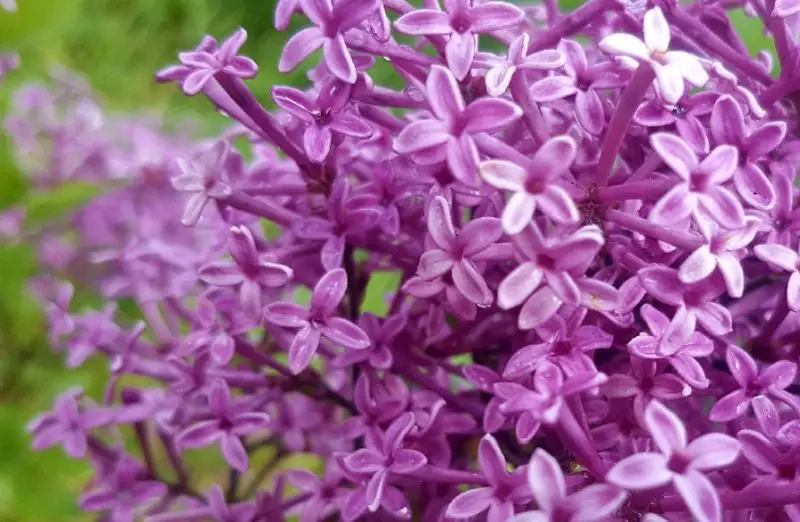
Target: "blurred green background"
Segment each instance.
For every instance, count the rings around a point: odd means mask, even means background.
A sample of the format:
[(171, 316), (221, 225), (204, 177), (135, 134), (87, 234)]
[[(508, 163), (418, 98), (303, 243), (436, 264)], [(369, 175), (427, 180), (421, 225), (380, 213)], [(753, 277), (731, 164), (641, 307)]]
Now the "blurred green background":
[[(84, 74), (109, 108), (122, 111), (155, 111), (171, 118), (196, 117), (202, 132), (209, 132), (223, 124), (201, 97), (186, 99), (175, 86), (155, 85), (152, 74), (165, 65), (174, 63), (176, 51), (193, 47), (206, 32), (221, 39), (241, 25), (249, 31), (249, 40), (243, 52), (257, 60), (262, 72), (252, 84), (256, 93), (264, 100), (273, 83), (302, 83), (301, 72), (287, 78), (277, 73), (276, 64), (286, 35), (272, 30), (273, 0), (19, 0), (19, 12), (12, 14), (0, 11), (0, 51), (15, 50), (21, 55), (22, 68), (10, 74), (0, 89), (0, 114), (4, 115), (13, 89), (26, 81), (44, 79), (53, 66), (62, 66)], [(57, 448), (41, 453), (30, 452), (24, 426), (36, 413), (48, 409), (54, 396), (72, 384), (81, 384), (95, 396), (102, 388), (106, 373), (103, 361), (95, 361), (78, 371), (66, 372), (59, 357), (48, 348), (39, 312), (25, 290), (25, 280), (35, 272), (34, 251), (25, 245), (0, 245), (0, 522), (19, 522), (88, 520), (77, 513), (74, 500), (89, 476), (88, 466), (70, 460)], [(34, 205), (53, 215), (75, 203), (75, 194), (30, 194), (23, 173), (17, 171), (10, 159), (8, 138), (0, 137), (0, 211), (12, 205)], [(752, 51), (770, 46), (758, 24), (737, 13), (735, 22), (742, 27)], [(577, 5), (577, 0), (567, 1), (565, 7)]]

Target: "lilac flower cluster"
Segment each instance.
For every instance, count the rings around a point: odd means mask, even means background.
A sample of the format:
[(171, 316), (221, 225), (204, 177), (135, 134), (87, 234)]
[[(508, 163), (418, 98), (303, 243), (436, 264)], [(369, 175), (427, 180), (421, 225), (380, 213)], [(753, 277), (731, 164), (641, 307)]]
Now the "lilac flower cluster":
[[(307, 90), (275, 85), (270, 113), (245, 81), (259, 74), (255, 62), (239, 54), (247, 35), (242, 29), (221, 43), (209, 36), (156, 77), (207, 99), (236, 125), (217, 139), (198, 143), (168, 137), (153, 123), (110, 120), (74, 88), (67, 103), (38, 89), (22, 91), (9, 125), (20, 161), (42, 187), (77, 179), (104, 185), (104, 195), (70, 217), (68, 225), (35, 231), (47, 275), (35, 287), (46, 302), (52, 338), (72, 368), (98, 356), (110, 361), (107, 393), (94, 400), (72, 389), (29, 427), (36, 450), (61, 445), (70, 456), (89, 459), (96, 473), (79, 504), (111, 521), (172, 521), (383, 520), (523, 522), (800, 520), (800, 403), (795, 382), (800, 341), (800, 216), (796, 207), (800, 135), (799, 1), (667, 3), (591, 0), (567, 14), (552, 0), (524, 9), (501, 1), (423, 0), (423, 9), (401, 0), (279, 0), (275, 25), (284, 30), (293, 16), (307, 22), (283, 47), (278, 69), (288, 73), (322, 50)], [(775, 42), (780, 71), (768, 54), (751, 59), (728, 15), (741, 6), (760, 19)], [(199, 477), (191, 459), (200, 447), (222, 456), (225, 476)], [(72, 307), (73, 286), (53, 276), (63, 276), (104, 296), (102, 311)], [(403, 90), (377, 84), (377, 68), (392, 71)], [(281, 467), (282, 457), (301, 453), (309, 459), (289, 467)]]

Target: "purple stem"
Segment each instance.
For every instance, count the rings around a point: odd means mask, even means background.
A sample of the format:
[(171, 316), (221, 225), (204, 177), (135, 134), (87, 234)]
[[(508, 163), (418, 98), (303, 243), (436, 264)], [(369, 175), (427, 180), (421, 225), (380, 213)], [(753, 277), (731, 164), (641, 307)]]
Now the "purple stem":
[(578, 461), (598, 479), (602, 479), (605, 475), (607, 471), (605, 465), (600, 458), (595, 447), (568, 405), (565, 405), (562, 409), (557, 422), (553, 427), (554, 431), (558, 434), (560, 441), (574, 454)]
[(614, 164), (630, 124), (636, 111), (655, 77), (655, 73), (652, 67), (646, 63), (642, 63), (636, 70), (621, 97), (609, 124), (601, 149), (596, 169), (596, 178), (598, 186), (605, 186), (608, 182)]
[(274, 222), (283, 227), (289, 227), (299, 219), (299, 216), (294, 212), (278, 205), (267, 199), (258, 199), (241, 192), (235, 192), (230, 196), (224, 199), (220, 200), (220, 202), (242, 211)]
[(591, 0), (558, 21), (552, 28), (545, 32), (538, 35), (529, 48), (529, 53), (532, 53), (556, 46), (561, 39), (572, 36), (594, 21), (605, 11), (619, 8), (620, 4), (614, 0)]
[(698, 248), (704, 244), (704, 240), (698, 236), (672, 230), (666, 227), (651, 222), (645, 219), (618, 210), (612, 209), (605, 212), (605, 219), (609, 222), (613, 223), (656, 240), (665, 242), (674, 246), (687, 250), (692, 251)]
[(512, 78), (510, 86), (510, 90), (513, 100), (523, 109), (523, 121), (531, 133), (535, 141), (540, 145), (544, 143), (548, 136), (546, 123), (543, 119), (541, 112), (531, 97), (528, 85), (523, 71), (517, 71)]
[(427, 483), (450, 484), (484, 486), (489, 483), (481, 473), (443, 468), (431, 465), (428, 465), (413, 473), (406, 475)]
[(640, 181), (636, 182), (629, 182), (609, 187), (600, 187), (597, 194), (598, 199), (603, 202), (609, 202), (633, 200), (656, 201), (676, 184), (674, 181)]

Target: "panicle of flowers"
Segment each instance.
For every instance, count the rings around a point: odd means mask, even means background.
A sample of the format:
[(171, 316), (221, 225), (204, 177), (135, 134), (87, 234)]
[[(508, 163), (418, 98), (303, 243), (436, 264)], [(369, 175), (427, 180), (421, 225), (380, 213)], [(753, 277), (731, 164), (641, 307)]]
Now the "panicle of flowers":
[[(280, 72), (310, 65), (313, 52), (322, 51), (305, 88), (276, 85), (269, 92), (277, 109), (269, 112), (246, 82), (259, 73), (242, 29), (220, 42), (209, 36), (156, 75), (230, 118), (232, 127), (209, 140), (167, 130), (158, 120), (115, 116), (103, 110), (82, 81), (62, 75), (53, 89), (31, 84), (18, 91), (6, 123), (17, 163), (38, 192), (77, 182), (96, 185), (99, 195), (60, 221), (41, 225), (17, 208), (2, 214), (2, 239), (21, 237), (37, 247), (42, 272), (30, 286), (44, 304), (51, 340), (71, 368), (98, 357), (109, 360), (109, 385), (101, 398), (70, 389), (29, 426), (35, 450), (56, 447), (91, 462), (95, 473), (79, 505), (110, 520), (257, 522), (298, 516), (301, 521), (478, 520), (490, 522), (773, 521), (798, 519), (800, 422), (796, 364), (800, 355), (800, 252), (796, 180), (800, 154), (800, 81), (796, 2), (626, 2), (590, 0), (568, 14), (553, 2), (521, 7), (502, 1), (425, 1), (422, 9), (397, 0), (279, 0), (275, 27), (303, 24), (280, 52)], [(740, 6), (762, 20), (781, 68), (747, 53), (729, 14)], [(210, 476), (191, 457), (197, 451), (219, 453), (228, 473)], [(373, 68), (380, 62), (396, 76), (387, 84)], [(84, 306), (91, 293), (103, 298), (99, 309)]]

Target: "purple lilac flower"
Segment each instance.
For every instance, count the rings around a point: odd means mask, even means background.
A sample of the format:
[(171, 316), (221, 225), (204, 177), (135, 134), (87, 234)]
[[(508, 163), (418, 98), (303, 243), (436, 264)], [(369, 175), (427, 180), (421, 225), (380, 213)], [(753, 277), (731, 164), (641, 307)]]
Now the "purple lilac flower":
[(687, 444), (686, 428), (676, 415), (659, 402), (653, 400), (645, 411), (645, 421), (649, 432), (660, 453), (640, 453), (624, 458), (608, 472), (607, 480), (620, 487), (633, 490), (651, 489), (672, 482), (694, 516), (701, 521), (721, 520), (721, 505), (713, 485), (702, 472), (711, 470), (728, 465), (737, 458), (740, 446), (736, 439), (720, 433), (708, 433)]
[(355, 349), (367, 349), (370, 344), (369, 338), (358, 326), (347, 320), (334, 315), (346, 292), (348, 284), (346, 272), (339, 268), (326, 273), (324, 277), (319, 280), (312, 293), (310, 305), (308, 309), (292, 303), (273, 303), (264, 308), (264, 317), (267, 322), (280, 326), (300, 330), (296, 333), (289, 349), (290, 368), (297, 374), (307, 367), (317, 350), (321, 338), (323, 337), (336, 344)]
[(479, 158), (478, 150), (472, 135), (478, 133), (500, 130), (521, 116), (521, 111), (515, 104), (501, 98), (482, 98), (466, 105), (453, 73), (441, 66), (433, 66), (425, 84), (428, 103), (434, 118), (415, 121), (404, 128), (395, 140), (394, 149), (401, 154), (414, 154), (420, 160), (424, 159), (424, 163), (446, 160), (454, 179), (468, 185), (478, 185), (477, 173)]
[(89, 492), (81, 497), (80, 502), (81, 509), (91, 512), (110, 512), (110, 520), (116, 522), (135, 521), (136, 511), (143, 511), (143, 508), (166, 495), (167, 487), (161, 482), (147, 478), (147, 472), (136, 461), (129, 457), (123, 457), (117, 463), (110, 480), (99, 488)]
[(472, 0), (446, 0), (445, 5), (446, 12), (429, 9), (422, 9), (406, 14), (395, 22), (395, 28), (402, 33), (413, 35), (445, 35), (449, 37), (445, 49), (445, 54), (448, 66), (458, 80), (463, 80), (471, 68), (476, 52), (479, 33), (490, 33), (518, 24), (523, 20), (524, 14), (519, 8), (506, 2), (492, 1), (473, 5)]

